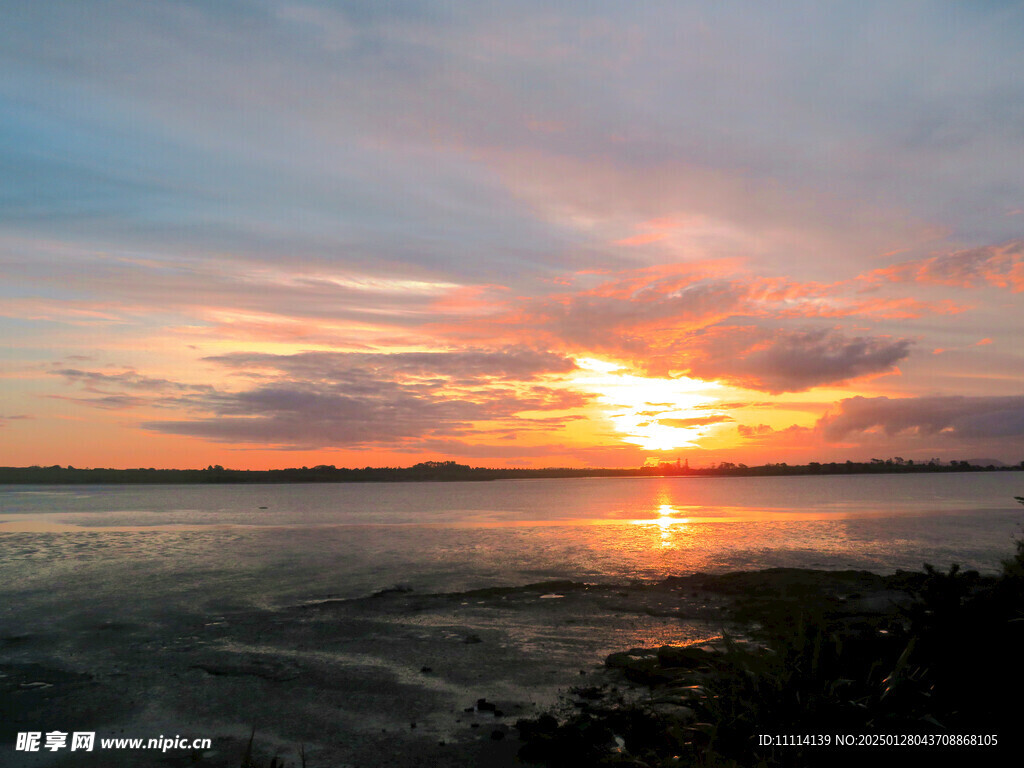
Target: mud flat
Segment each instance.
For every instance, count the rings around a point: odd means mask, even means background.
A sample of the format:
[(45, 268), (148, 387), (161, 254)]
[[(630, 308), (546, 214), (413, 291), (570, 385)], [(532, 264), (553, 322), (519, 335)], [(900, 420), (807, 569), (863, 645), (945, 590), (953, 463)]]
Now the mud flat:
[[(353, 599), (327, 599), (279, 608), (235, 610), (211, 615), (174, 611), (155, 619), (110, 622), (102, 610), (68, 612), (73, 619), (62, 623), (22, 616), (18, 627), (6, 627), (0, 641), (0, 765), (28, 766), (240, 765), (253, 729), (254, 765), (267, 765), (277, 755), (288, 764), (301, 765), (300, 747), (309, 766), (497, 765), (512, 759), (519, 747), (514, 723), (559, 706), (560, 696), (581, 680), (603, 685), (605, 656), (624, 646), (704, 643), (721, 635), (721, 617), (715, 597), (684, 595), (675, 586), (609, 586), (562, 581), (438, 594), (422, 594), (401, 586)], [(211, 738), (211, 749), (153, 752), (140, 749), (14, 753), (17, 732), (95, 731), (98, 738)]]
[[(160, 623), (86, 621), (46, 633), (13, 633), (0, 637), (0, 765), (73, 766), (272, 765), (342, 766), (593, 765), (597, 764), (672, 765), (707, 754), (707, 746), (796, 726), (781, 715), (802, 716), (800, 733), (869, 727), (849, 714), (881, 700), (910, 702), (893, 711), (923, 733), (949, 729), (918, 700), (927, 679), (912, 654), (900, 664), (900, 655), (925, 624), (951, 620), (941, 612), (960, 611), (996, 591), (1002, 580), (969, 574), (908, 573), (880, 576), (866, 571), (777, 570), (677, 577), (653, 584), (608, 585), (563, 581), (425, 595), (400, 585), (365, 597), (321, 600), (277, 609), (234, 611), (216, 615), (167, 615)], [(11, 750), (18, 731), (96, 731), (98, 737), (210, 737), (210, 749), (155, 752), (137, 749), (24, 753)], [(858, 679), (840, 682), (840, 661), (852, 659)], [(795, 766), (785, 749), (774, 749), (767, 756)]]

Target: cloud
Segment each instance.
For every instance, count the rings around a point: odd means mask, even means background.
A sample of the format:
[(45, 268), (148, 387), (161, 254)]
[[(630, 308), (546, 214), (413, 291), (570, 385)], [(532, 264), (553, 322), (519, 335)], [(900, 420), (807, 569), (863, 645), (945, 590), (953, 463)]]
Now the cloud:
[[(733, 260), (655, 266), (617, 272), (578, 272), (569, 283), (571, 290), (537, 298), (507, 299), (506, 310), (488, 318), (476, 318), (471, 325), (443, 324), (438, 326), (453, 337), (487, 334), (544, 338), (552, 345), (582, 353), (595, 350), (626, 357), (656, 373), (667, 372), (666, 358), (684, 358), (699, 334), (729, 334), (727, 323), (743, 319), (756, 320), (760, 327), (779, 326), (779, 355), (785, 347), (807, 346), (816, 341), (815, 357), (847, 355), (841, 379), (861, 375), (858, 362), (867, 370), (886, 369), (883, 342), (861, 338), (850, 341), (844, 350), (822, 348), (824, 330), (803, 337), (781, 328), (796, 321), (839, 320), (906, 320), (928, 315), (956, 314), (967, 309), (950, 300), (924, 301), (908, 297), (867, 296), (862, 281), (848, 280), (831, 283), (805, 282), (748, 274)], [(833, 335), (828, 341), (834, 348), (838, 337)], [(898, 354), (889, 363), (906, 355)]]
[(683, 419), (679, 418), (665, 418), (657, 419), (658, 423), (663, 426), (682, 428), (686, 428), (711, 425), (721, 423), (734, 421), (734, 418), (724, 415), (713, 415), (715, 416), (687, 418)]
[(832, 329), (805, 331), (770, 330), (745, 326), (721, 326), (692, 338), (691, 360), (680, 364), (697, 377), (724, 379), (744, 387), (774, 394), (803, 391), (817, 386), (837, 384), (859, 378), (892, 372), (896, 363), (908, 356), (911, 344), (910, 340), (881, 337), (851, 337)]
[(836, 441), (877, 433), (887, 436), (941, 437), (947, 439), (993, 439), (1024, 436), (1024, 396), (987, 396), (975, 397), (953, 396), (934, 396), (910, 398), (866, 397), (859, 396), (840, 401), (835, 410), (825, 415), (818, 423), (817, 428), (827, 440)]
[(101, 409), (119, 411), (144, 407), (169, 407), (169, 402), (165, 398), (146, 397), (121, 393), (123, 394), (110, 394), (85, 397), (76, 397), (57, 395), (50, 395), (49, 397), (60, 400), (65, 400)]
[(172, 407), (190, 415), (186, 418), (145, 421), (141, 426), (155, 432), (196, 436), (210, 440), (302, 448), (387, 446), (397, 449), (427, 438), (436, 439), (523, 427), (523, 431), (554, 430), (579, 417), (571, 415), (538, 418), (520, 414), (564, 411), (584, 406), (587, 396), (549, 384), (575, 368), (572, 361), (552, 353), (521, 347), (495, 349), (465, 349), (446, 352), (360, 353), (307, 352), (290, 355), (239, 353), (208, 357), (207, 361), (229, 368), (245, 385), (234, 390), (206, 385), (192, 385), (144, 376), (132, 371), (113, 373), (64, 368), (54, 371), (93, 395), (79, 400), (99, 408)]
[(812, 428), (794, 424), (782, 429), (777, 429), (765, 424), (760, 424), (753, 426), (738, 424), (736, 428), (737, 434), (749, 443), (754, 443), (777, 448), (788, 447), (806, 449), (814, 445)]
[(739, 424), (736, 428), (738, 434), (744, 437), (749, 437), (770, 434), (774, 431), (772, 427), (766, 424), (759, 424), (755, 426)]
[[(492, 310), (498, 301), (486, 286), (468, 286), (444, 280), (420, 279), (409, 273), (399, 277), (378, 268), (355, 269), (308, 264), (296, 269), (281, 265), (268, 266), (246, 258), (144, 257), (77, 250), (65, 245), (42, 248), (20, 247), (15, 239), (11, 248), (18, 256), (8, 256), (2, 270), (7, 279), (47, 292), (72, 286), (76, 292), (93, 299), (28, 297), (14, 298), (1, 315), (80, 323), (121, 323), (171, 312), (188, 314), (212, 325), (259, 324), (270, 327), (275, 322), (292, 324), (301, 319), (317, 322), (413, 327), (448, 316), (462, 317)], [(477, 304), (466, 307), (472, 297)]]
[(562, 342), (588, 349), (602, 349), (639, 352), (647, 349), (667, 334), (703, 327), (729, 316), (739, 310), (748, 293), (745, 287), (734, 281), (710, 279), (680, 285), (681, 280), (656, 281), (627, 294), (601, 293), (610, 289), (607, 285), (593, 292), (561, 297), (542, 303), (534, 304), (528, 311), (528, 323), (547, 330)]
[[(440, 381), (417, 385), (400, 383), (353, 371), (342, 377), (319, 383), (287, 382), (258, 386), (253, 389), (192, 399), (192, 407), (213, 412), (211, 417), (145, 422), (142, 427), (156, 432), (196, 436), (216, 441), (251, 443), (305, 448), (385, 446), (399, 451), (406, 443), (428, 437), (467, 436), (479, 432), (478, 423), (491, 424), (500, 423), (512, 429), (520, 412), (582, 406), (582, 397), (532, 392), (521, 393), (508, 388), (482, 389), (454, 392)], [(571, 419), (565, 419), (548, 425), (551, 430)]]
[(85, 397), (54, 395), (48, 396), (107, 410), (123, 410), (143, 407), (170, 408), (188, 406), (190, 395), (200, 394), (210, 396), (217, 392), (211, 385), (181, 383), (162, 378), (150, 377), (131, 370), (114, 373), (67, 368), (56, 368), (49, 373), (63, 377), (67, 382), (78, 386), (89, 395)]
[(374, 353), (305, 352), (291, 355), (236, 353), (208, 357), (204, 359), (235, 369), (270, 368), (298, 378), (317, 378), (342, 377), (355, 370), (370, 371), (379, 376), (424, 376), (437, 375), (462, 380), (493, 378), (517, 381), (532, 380), (542, 375), (567, 373), (575, 369), (575, 363), (566, 356), (525, 347), (510, 346), (498, 349), (483, 349), (467, 348), (450, 351)]
[(904, 263), (872, 271), (862, 278), (870, 282), (912, 282), (963, 288), (975, 288), (987, 285), (1009, 289), (1016, 293), (1024, 290), (1024, 240), (1014, 240), (998, 245), (981, 247)]
[(486, 404), (352, 374), (346, 380), (317, 385), (298, 382), (263, 386), (237, 393), (222, 393), (215, 397), (205, 398), (193, 405), (214, 412), (212, 417), (144, 422), (143, 428), (162, 433), (189, 435), (222, 442), (255, 443), (306, 448), (349, 447), (395, 443), (428, 435), (465, 434), (474, 422), (492, 418), (499, 415)]
[(468, 442), (464, 440), (442, 439), (433, 441), (429, 439), (410, 443), (401, 448), (401, 452), (418, 453), (428, 452), (446, 456), (456, 456), (468, 458), (497, 458), (514, 459), (563, 455), (567, 452), (567, 445), (555, 443), (536, 446), (508, 445), (499, 445)]
[(8, 416), (4, 415), (0, 415), (0, 427), (4, 427), (9, 421), (31, 420), (35, 418), (34, 416), (22, 414), (12, 415)]
[(887, 3), (860, 2), (855, 9), (806, 6), (739, 10), (654, 2), (640, 15), (613, 2), (554, 8), (550, 3), (385, 3), (375, 12), (351, 3), (196, 4), (113, 1), (105, 15), (56, 0), (21, 7), (0, 30), (0, 51), (13, 95), (2, 124), (14, 219), (45, 238), (60, 232), (179, 255), (229, 253), (275, 262), (373, 264), (490, 279), (602, 261), (615, 267), (633, 262), (635, 247), (603, 247), (654, 218), (696, 216), (712, 225), (680, 233), (687, 252), (746, 253), (818, 268), (837, 254), (850, 258), (921, 235), (907, 220), (947, 222), (968, 234), (1012, 225), (1001, 212), (1019, 206), (1020, 49), (993, 8), (942, 12), (922, 7), (895, 16)]
[(89, 392), (103, 392), (112, 387), (153, 392), (165, 392), (169, 390), (182, 391), (197, 391), (212, 392), (213, 388), (207, 385), (184, 384), (166, 379), (146, 376), (130, 369), (119, 373), (106, 373), (98, 371), (87, 371), (78, 369), (60, 368), (52, 371), (53, 374), (65, 377), (69, 382), (81, 384)]
[[(896, 364), (909, 356), (913, 342), (906, 338), (850, 332), (838, 327), (814, 328), (806, 325), (821, 318), (863, 320), (870, 317), (904, 319), (925, 313), (946, 314), (963, 310), (951, 302), (920, 302), (909, 298), (863, 297), (863, 283), (854, 280), (825, 284), (755, 276), (738, 271), (733, 262), (670, 265), (613, 273), (578, 273), (571, 287), (577, 290), (553, 294), (543, 299), (523, 300), (520, 309), (473, 323), (471, 334), (501, 333), (545, 339), (551, 346), (581, 354), (602, 352), (635, 365), (655, 377), (682, 373), (706, 380), (724, 380), (751, 389), (772, 393), (795, 392), (896, 372)], [(458, 337), (460, 328), (448, 325), (445, 331)], [(803, 328), (786, 327), (801, 320)]]

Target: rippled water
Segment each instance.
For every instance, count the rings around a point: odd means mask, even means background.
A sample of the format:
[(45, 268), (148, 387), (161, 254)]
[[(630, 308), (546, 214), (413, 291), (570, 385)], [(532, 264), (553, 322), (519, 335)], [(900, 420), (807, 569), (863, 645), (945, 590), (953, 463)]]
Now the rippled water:
[(123, 600), (128, 591), (173, 602), (269, 605), (330, 595), (355, 596), (401, 583), (435, 591), (563, 578), (599, 581), (660, 578), (670, 574), (786, 566), (869, 569), (881, 572), (920, 567), (923, 562), (995, 570), (1024, 523), (1024, 510), (1012, 498), (1024, 492), (1024, 474), (1009, 473), (751, 478), (665, 478), (516, 480), (470, 483), (166, 486), (0, 487), (0, 579), (6, 594), (41, 601)]

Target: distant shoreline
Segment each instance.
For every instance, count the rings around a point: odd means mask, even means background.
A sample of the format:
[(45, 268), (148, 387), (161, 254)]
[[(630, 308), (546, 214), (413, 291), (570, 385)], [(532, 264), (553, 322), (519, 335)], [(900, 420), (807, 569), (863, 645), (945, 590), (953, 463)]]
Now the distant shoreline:
[(673, 463), (664, 463), (658, 466), (626, 469), (582, 468), (553, 468), (535, 469), (470, 467), (450, 461), (421, 463), (411, 467), (341, 468), (328, 465), (268, 470), (238, 470), (209, 465), (206, 469), (120, 469), (102, 468), (86, 469), (64, 466), (0, 467), (0, 485), (173, 484), (248, 484), (483, 481), (509, 479), (580, 478), (589, 477), (731, 477), (949, 473), (1023, 471), (1024, 463), (1010, 466), (978, 466), (965, 461), (917, 463), (912, 461), (875, 459), (870, 462), (810, 463), (805, 465), (769, 464), (753, 467), (725, 462), (715, 467), (691, 468)]

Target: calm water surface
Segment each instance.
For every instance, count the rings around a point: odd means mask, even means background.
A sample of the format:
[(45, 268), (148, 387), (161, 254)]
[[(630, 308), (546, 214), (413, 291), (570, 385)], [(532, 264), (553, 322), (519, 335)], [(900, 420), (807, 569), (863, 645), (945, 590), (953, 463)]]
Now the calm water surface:
[(1017, 473), (746, 478), (662, 478), (514, 480), (472, 483), (342, 484), (301, 485), (0, 487), (0, 590), (17, 600), (65, 606), (134, 598), (197, 606), (271, 605), (336, 596), (354, 596), (401, 584), (436, 591), (564, 578), (603, 582), (660, 578), (672, 574), (785, 566), (871, 569), (919, 568), (923, 562), (995, 570), (1024, 524), (1024, 510), (1012, 497), (1024, 494), (1024, 475)]

